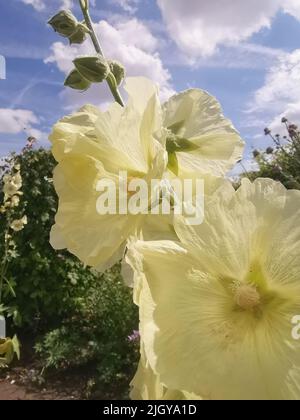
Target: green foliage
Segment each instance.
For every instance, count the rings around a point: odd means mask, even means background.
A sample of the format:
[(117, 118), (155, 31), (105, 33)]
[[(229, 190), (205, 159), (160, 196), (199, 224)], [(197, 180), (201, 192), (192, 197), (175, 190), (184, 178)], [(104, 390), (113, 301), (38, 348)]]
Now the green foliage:
[(19, 205), (22, 195), (21, 189), (22, 185), (22, 180), (20, 175), (19, 168), (15, 160), (15, 156), (11, 155), (1, 162), (0, 169), (0, 212), (1, 216), (0, 221), (0, 315), (5, 315), (12, 318), (17, 323), (19, 319), (18, 312), (13, 306), (7, 306), (2, 303), (10, 297), (15, 297), (14, 281), (10, 276), (8, 272), (10, 263), (18, 256), (17, 248), (15, 239), (19, 231), (23, 229), (27, 222), (26, 217), (22, 213)]
[(75, 311), (64, 321), (60, 327), (49, 332), (39, 342), (35, 347), (44, 362), (45, 368), (65, 369), (90, 364), (96, 365), (95, 380), (95, 385), (106, 388), (105, 393), (109, 392), (108, 388), (112, 383), (114, 387), (124, 386), (124, 392), (128, 392), (128, 383), (132, 378), (136, 369), (139, 356), (139, 343), (130, 341), (128, 337), (138, 325), (138, 312), (132, 301), (132, 291), (124, 285), (120, 272), (120, 267), (116, 266), (111, 270), (100, 276), (97, 283), (93, 283), (83, 294)]
[[(58, 324), (77, 304), (78, 300), (97, 278), (90, 270), (84, 268), (78, 260), (66, 252), (55, 252), (49, 243), (49, 235), (51, 227), (54, 223), (54, 219), (57, 207), (57, 197), (53, 186), (52, 175), (55, 163), (50, 151), (42, 149), (33, 150), (28, 146), (21, 154), (14, 156), (15, 163), (20, 164), (23, 183), (22, 190), (23, 194), (18, 211), (22, 214), (26, 214), (28, 222), (24, 229), (14, 237), (15, 249), (7, 270), (7, 276), (16, 295), (5, 293), (3, 305), (10, 310), (5, 313), (14, 317), (15, 324), (27, 326), (31, 329)], [(3, 218), (1, 218), (0, 229), (0, 239), (4, 234), (4, 227)]]
[(13, 339), (8, 338), (4, 339), (0, 339), (0, 368), (6, 367), (11, 364), (15, 356), (15, 354), (19, 360), (20, 358), (20, 347), (19, 342), (17, 336), (14, 336)]
[(266, 178), (270, 178), (279, 181), (289, 189), (300, 189), (300, 132), (298, 128), (295, 124), (290, 124), (284, 117), (282, 121), (288, 134), (282, 137), (278, 134), (274, 136), (269, 129), (265, 129), (265, 134), (271, 138), (274, 144), (275, 148), (269, 147), (264, 152), (254, 151), (254, 157), (259, 167), (258, 171), (247, 174), (251, 180), (261, 177)]
[[(45, 369), (59, 370), (90, 365), (91, 374), (88, 386), (90, 392), (100, 384), (106, 389), (102, 391), (106, 396), (118, 394), (128, 395), (128, 383), (134, 374), (139, 356), (139, 346), (135, 341), (131, 341), (127, 338), (138, 325), (138, 311), (132, 301), (132, 291), (125, 286), (121, 277), (119, 264), (102, 276), (84, 267), (77, 259), (66, 252), (55, 252), (49, 243), (49, 234), (53, 224), (58, 203), (52, 180), (53, 170), (56, 164), (50, 152), (44, 149), (34, 150), (30, 147), (26, 147), (21, 154), (10, 156), (16, 166), (20, 166), (22, 181), (22, 194), (18, 210), (18, 214), (27, 216), (28, 224), (14, 236), (14, 254), (10, 258), (6, 273), (14, 293), (5, 292), (0, 310), (13, 319), (15, 325), (22, 326), (22, 335), (30, 328), (30, 333), (39, 331), (42, 336), (36, 345), (36, 351)], [(0, 249), (3, 253), (4, 236), (7, 224), (2, 216), (0, 223)], [(2, 191), (4, 173), (11, 169), (9, 163), (0, 174), (0, 191)], [(0, 192), (0, 200), (4, 194)]]

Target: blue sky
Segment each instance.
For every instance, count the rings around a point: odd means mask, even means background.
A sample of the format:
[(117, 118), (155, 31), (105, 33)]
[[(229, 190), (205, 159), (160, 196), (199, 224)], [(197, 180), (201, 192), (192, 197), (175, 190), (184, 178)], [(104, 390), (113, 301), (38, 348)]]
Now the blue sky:
[[(91, 12), (106, 55), (124, 62), (129, 75), (146, 75), (162, 85), (162, 98), (190, 87), (202, 88), (216, 96), (222, 104), (225, 115), (232, 119), (247, 143), (245, 165), (250, 166), (249, 157), (253, 148), (264, 147), (267, 141), (261, 134), (265, 126), (270, 125), (275, 131), (279, 130), (281, 116), (285, 115), (300, 123), (300, 5), (298, 0), (270, 0), (245, 2), (241, 0), (115, 0), (94, 0)], [(57, 36), (46, 24), (47, 19), (64, 5), (70, 6), (79, 19), (78, 0), (2, 0), (0, 23), (0, 54), (6, 58), (6, 80), (0, 80), (0, 157), (12, 150), (20, 150), (24, 145), (27, 135), (34, 134), (42, 145), (48, 145), (47, 137), (52, 126), (58, 119), (87, 102), (105, 107), (110, 97), (104, 85), (83, 94), (63, 89), (63, 82), (75, 56), (92, 50), (89, 42), (83, 46), (70, 48), (65, 40)]]

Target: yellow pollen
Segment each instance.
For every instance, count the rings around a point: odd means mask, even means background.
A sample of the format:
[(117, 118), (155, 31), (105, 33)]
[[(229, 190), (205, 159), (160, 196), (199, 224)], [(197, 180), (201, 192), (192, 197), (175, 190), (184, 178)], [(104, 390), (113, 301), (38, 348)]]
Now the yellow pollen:
[(235, 294), (235, 301), (237, 305), (241, 308), (245, 310), (250, 310), (256, 308), (260, 303), (260, 296), (257, 290), (254, 286), (248, 285), (241, 285), (236, 289)]

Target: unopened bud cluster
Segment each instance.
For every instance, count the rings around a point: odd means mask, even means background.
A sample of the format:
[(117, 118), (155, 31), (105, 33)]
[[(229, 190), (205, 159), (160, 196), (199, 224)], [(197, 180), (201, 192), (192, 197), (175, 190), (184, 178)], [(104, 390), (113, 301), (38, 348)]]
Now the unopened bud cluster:
[[(69, 87), (76, 90), (84, 91), (88, 89), (92, 83), (100, 83), (109, 78), (112, 81), (116, 88), (120, 86), (125, 77), (125, 69), (123, 65), (116, 61), (110, 60), (106, 60), (102, 55), (98, 54), (97, 55), (87, 56), (83, 56), (76, 58), (73, 62), (74, 68), (69, 74), (64, 82), (65, 86)], [(69, 39), (70, 44), (80, 44), (84, 42), (88, 33), (90, 33), (89, 29), (84, 23), (80, 23), (71, 11), (64, 10), (52, 17), (48, 22), (59, 35)]]
[(68, 38), (71, 44), (81, 44), (85, 41), (87, 33), (89, 33), (89, 29), (82, 23), (80, 23), (70, 10), (63, 10), (58, 13), (47, 22), (53, 27), (54, 31), (63, 37)]

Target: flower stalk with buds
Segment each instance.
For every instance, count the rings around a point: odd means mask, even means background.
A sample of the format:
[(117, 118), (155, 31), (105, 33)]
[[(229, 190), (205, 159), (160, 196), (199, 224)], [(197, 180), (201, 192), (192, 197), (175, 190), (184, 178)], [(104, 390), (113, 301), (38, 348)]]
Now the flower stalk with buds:
[[(89, 0), (79, 0), (82, 12), (84, 16), (85, 23), (90, 32), (89, 33), (91, 38), (97, 54), (98, 54), (105, 60), (104, 52), (103, 51), (99, 40), (96, 34), (89, 11)], [(119, 91), (117, 82), (113, 72), (109, 72), (108, 76), (107, 76), (106, 80), (113, 96), (116, 102), (120, 104), (124, 108), (124, 102), (121, 95)]]
[(99, 40), (95, 31), (89, 11), (89, 0), (79, 0), (80, 5), (84, 18), (84, 22), (79, 22), (72, 12), (67, 10), (61, 11), (51, 18), (48, 22), (57, 33), (61, 36), (69, 39), (70, 44), (82, 44), (86, 39), (88, 33), (90, 36), (96, 52), (96, 56), (83, 57), (79, 57), (74, 60), (75, 69), (69, 74), (65, 81), (65, 86), (72, 88), (72, 89), (85, 91), (90, 87), (92, 83), (100, 83), (106, 80), (112, 94), (116, 102), (123, 107), (125, 105), (118, 88), (125, 77), (125, 68), (118, 62), (106, 59)]

